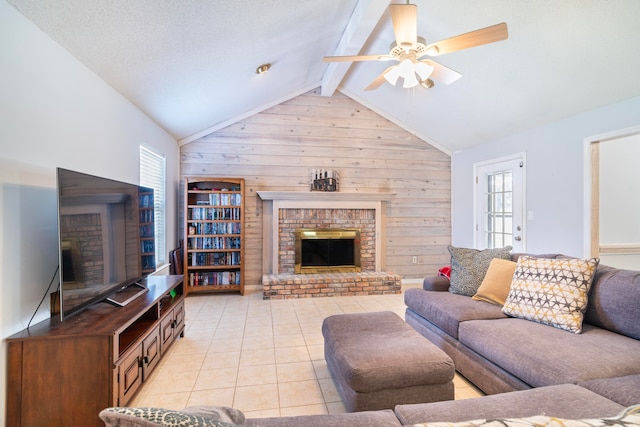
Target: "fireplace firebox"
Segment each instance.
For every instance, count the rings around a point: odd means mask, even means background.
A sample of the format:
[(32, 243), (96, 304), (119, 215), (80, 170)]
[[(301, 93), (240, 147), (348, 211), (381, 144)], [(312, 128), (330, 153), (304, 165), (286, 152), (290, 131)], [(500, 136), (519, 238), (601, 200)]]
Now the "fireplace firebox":
[(327, 229), (307, 228), (298, 228), (295, 234), (295, 274), (308, 274), (338, 272), (361, 272), (360, 253), (360, 230), (348, 228), (331, 228)]

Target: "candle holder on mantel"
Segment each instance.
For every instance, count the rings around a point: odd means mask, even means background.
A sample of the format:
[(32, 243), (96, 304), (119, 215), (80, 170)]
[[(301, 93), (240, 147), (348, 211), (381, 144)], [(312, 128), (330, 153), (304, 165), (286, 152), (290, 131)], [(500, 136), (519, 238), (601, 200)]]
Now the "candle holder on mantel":
[(314, 169), (311, 173), (311, 180), (310, 191), (318, 191), (333, 192), (338, 191), (339, 187), (339, 175), (336, 170)]

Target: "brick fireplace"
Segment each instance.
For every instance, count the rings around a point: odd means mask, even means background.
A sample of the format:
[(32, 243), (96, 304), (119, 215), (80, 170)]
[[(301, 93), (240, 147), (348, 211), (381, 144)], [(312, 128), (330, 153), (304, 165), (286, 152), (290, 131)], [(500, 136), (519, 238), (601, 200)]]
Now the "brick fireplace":
[(375, 225), (375, 210), (371, 209), (284, 209), (280, 210), (278, 223), (279, 227), (278, 240), (278, 273), (295, 273), (295, 254), (296, 232), (300, 229), (358, 229), (360, 233), (360, 270), (365, 271), (375, 271), (376, 234)]
[[(394, 195), (389, 193), (296, 192), (267, 192), (261, 191), (257, 193), (263, 201), (263, 295), (265, 299), (341, 295), (354, 295), (392, 293), (400, 293), (400, 276), (384, 272), (384, 215), (387, 201)], [(358, 229), (360, 233), (360, 272), (341, 273), (295, 274), (295, 246), (296, 230), (302, 228), (313, 228), (320, 229), (343, 228)]]

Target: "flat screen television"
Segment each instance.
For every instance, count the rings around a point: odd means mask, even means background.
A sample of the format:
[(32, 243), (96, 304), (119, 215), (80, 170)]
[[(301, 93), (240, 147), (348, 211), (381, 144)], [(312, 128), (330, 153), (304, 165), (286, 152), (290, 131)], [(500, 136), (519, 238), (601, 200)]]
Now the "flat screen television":
[(106, 301), (118, 305), (125, 305), (148, 290), (141, 282), (144, 277), (155, 270), (155, 253), (153, 203), (153, 189), (69, 170), (58, 168), (57, 174), (60, 287), (59, 307), (61, 320), (99, 301)]

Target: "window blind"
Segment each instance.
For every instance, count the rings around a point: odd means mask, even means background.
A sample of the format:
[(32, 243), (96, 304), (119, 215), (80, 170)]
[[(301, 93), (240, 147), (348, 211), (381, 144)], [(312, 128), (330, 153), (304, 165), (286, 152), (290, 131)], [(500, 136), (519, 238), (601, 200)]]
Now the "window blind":
[(166, 226), (165, 203), (166, 163), (164, 155), (155, 152), (149, 148), (141, 145), (140, 148), (140, 185), (154, 189), (154, 213), (155, 251), (156, 265), (159, 266), (166, 263)]

